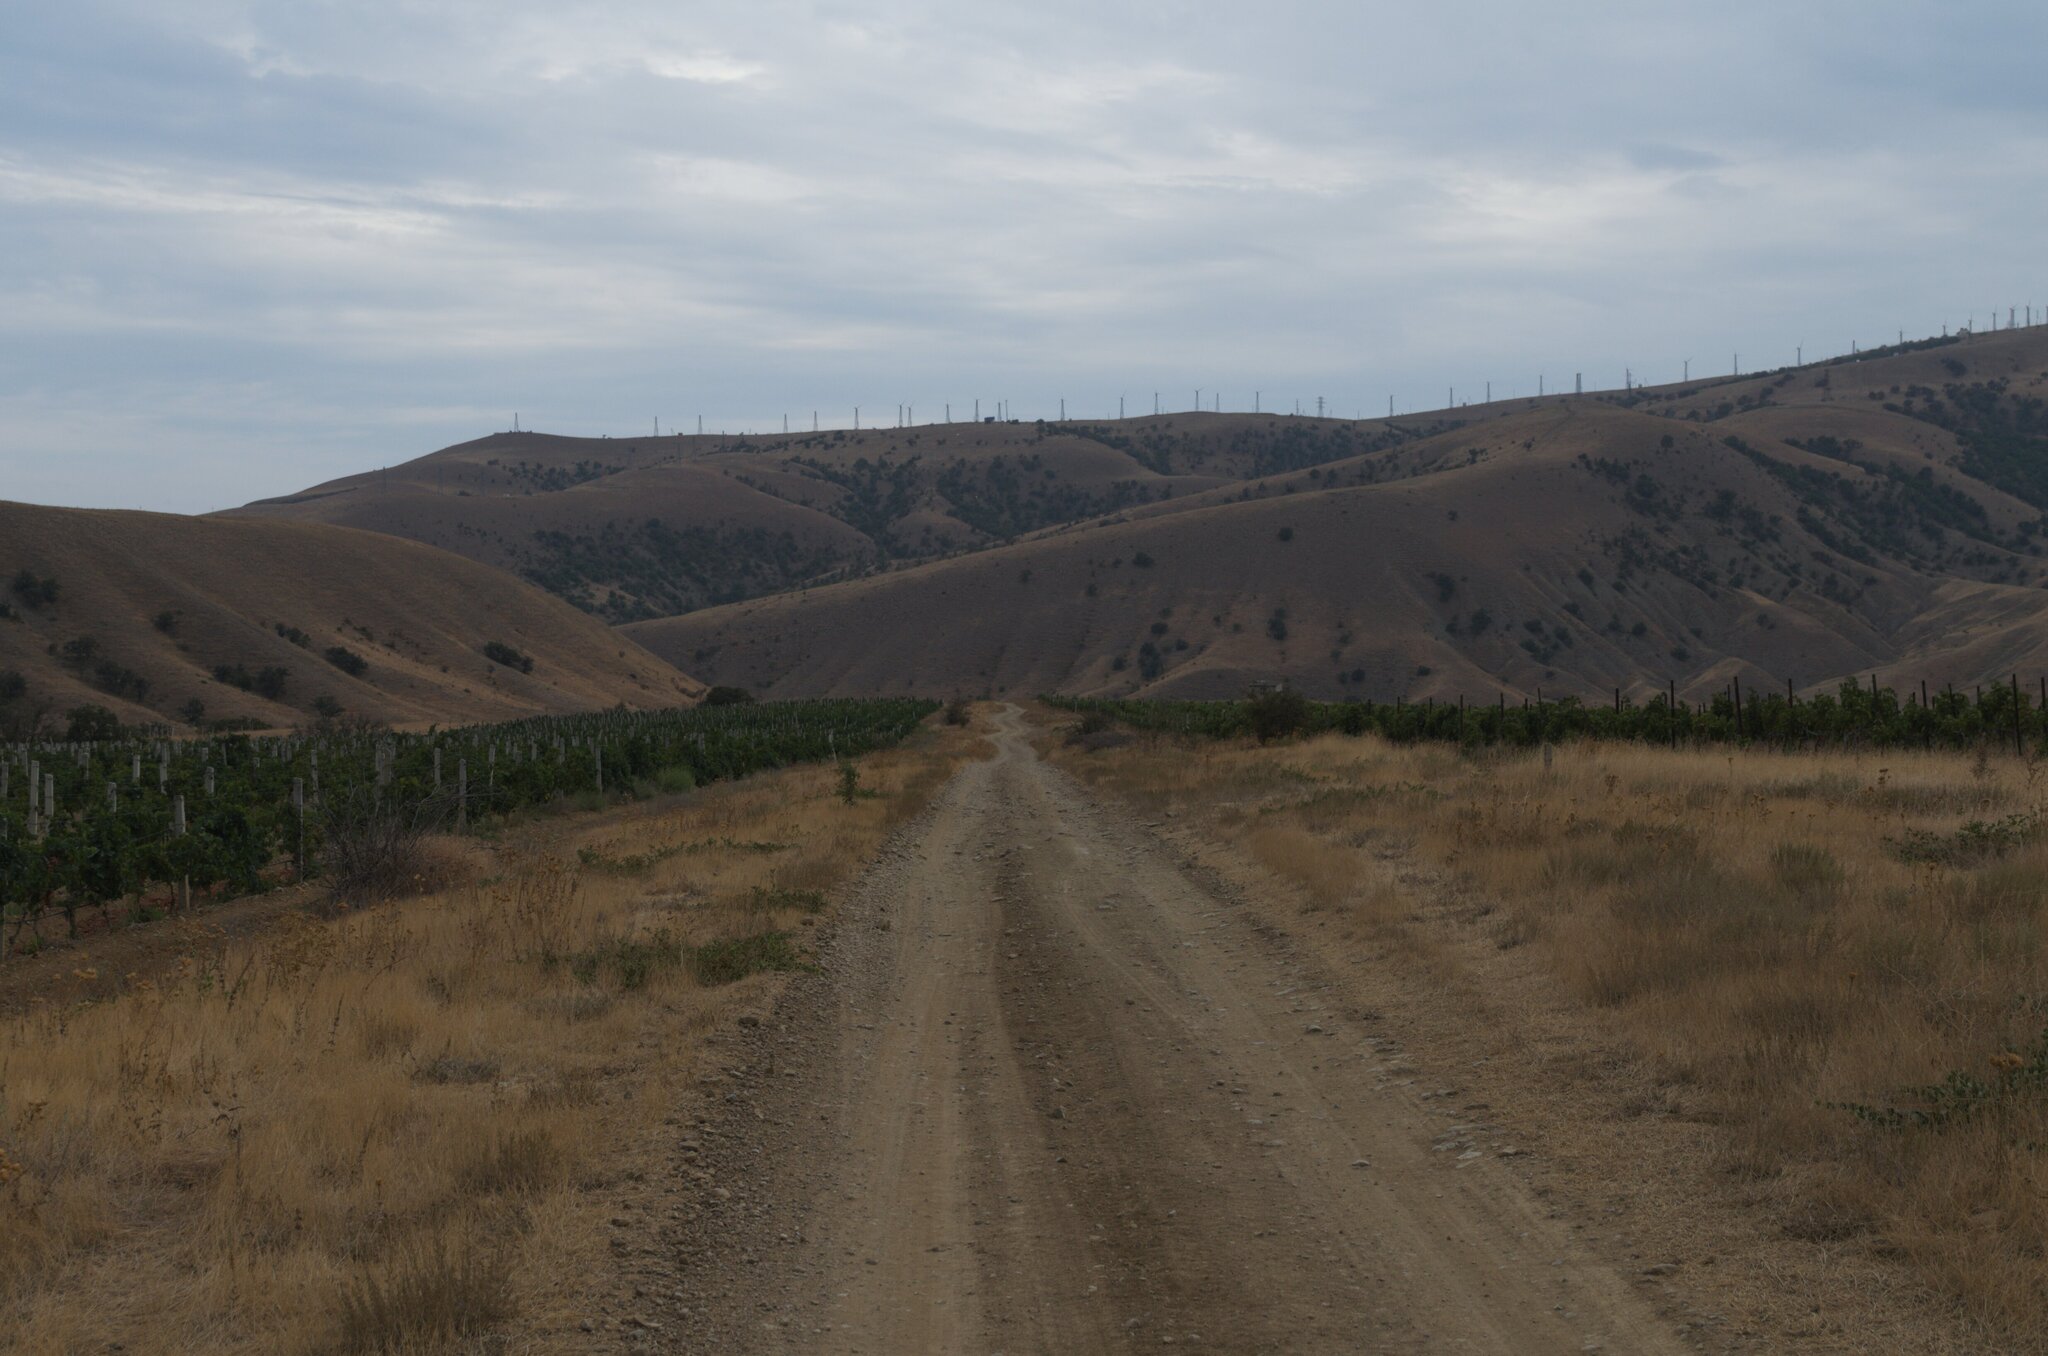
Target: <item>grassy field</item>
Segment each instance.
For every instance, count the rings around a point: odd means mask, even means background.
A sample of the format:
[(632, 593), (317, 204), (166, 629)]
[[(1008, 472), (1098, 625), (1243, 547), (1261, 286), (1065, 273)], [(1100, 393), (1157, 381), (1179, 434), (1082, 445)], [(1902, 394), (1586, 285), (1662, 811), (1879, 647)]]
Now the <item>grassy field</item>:
[(1303, 910), (1333, 924), (1342, 946), (1377, 949), (1453, 985), (1466, 961), (1421, 922), (1427, 894), (1450, 897), (1490, 942), (1472, 953), (1529, 956), (1582, 1026), (1620, 1043), (1652, 1074), (1615, 1116), (1678, 1114), (1706, 1124), (1717, 1194), (1760, 1204), (1781, 1236), (1907, 1268), (1942, 1300), (2017, 1349), (2048, 1346), (2048, 1171), (2039, 1149), (2048, 1139), (2048, 954), (2048, 843), (2039, 831), (2048, 768), (2007, 755), (1695, 752), (1585, 743), (1540, 752), (1476, 754), (1329, 735), (1294, 744), (1191, 743), (1153, 735), (1094, 751), (1073, 745), (1057, 757), (1080, 777), (1225, 844), (1296, 887)]
[[(833, 765), (801, 767), (598, 814), (515, 823), (494, 843), (442, 843), (438, 888), (412, 899), (323, 918), (287, 913), (251, 938), (162, 964), (162, 977), (133, 976), (119, 995), (85, 1005), (43, 1002), (0, 1026), (0, 1351), (172, 1350), (249, 1353), (469, 1349), (508, 1329), (516, 1350), (573, 1349), (590, 1288), (612, 1273), (604, 1205), (605, 1179), (659, 1156), (660, 1124), (697, 1071), (704, 1034), (766, 996), (764, 972), (804, 963), (807, 937), (841, 884), (978, 744), (967, 732), (939, 729), (863, 761), (851, 796)], [(82, 946), (61, 963), (90, 973), (94, 953)]]

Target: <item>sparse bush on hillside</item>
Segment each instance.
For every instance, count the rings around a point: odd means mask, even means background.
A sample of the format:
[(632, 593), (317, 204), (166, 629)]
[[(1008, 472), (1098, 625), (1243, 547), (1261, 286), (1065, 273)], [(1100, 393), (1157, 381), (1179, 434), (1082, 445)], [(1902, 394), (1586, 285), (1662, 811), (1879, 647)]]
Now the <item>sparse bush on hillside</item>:
[(214, 666), (213, 677), (224, 684), (274, 700), (283, 696), (289, 681), (290, 671), (282, 666), (266, 666), (253, 673), (240, 664)]
[(205, 703), (197, 697), (186, 700), (179, 709), (178, 715), (186, 723), (195, 727), (201, 726), (205, 718)]
[(59, 585), (53, 577), (39, 577), (31, 570), (23, 568), (12, 578), (11, 587), (14, 594), (27, 608), (36, 609), (54, 604), (59, 594)]
[(1132, 563), (1135, 567), (1144, 568), (1150, 568), (1156, 563), (1154, 557), (1143, 551), (1138, 551), (1132, 558)]
[(755, 700), (752, 694), (742, 687), (728, 685), (717, 685), (710, 688), (703, 698), (702, 705), (711, 707), (748, 704)]
[(1268, 635), (1277, 642), (1284, 642), (1288, 636), (1287, 619), (1287, 611), (1283, 606), (1274, 609), (1267, 621)]
[(514, 669), (522, 673), (532, 673), (534, 666), (533, 660), (511, 646), (499, 641), (493, 640), (483, 645), (482, 652), (486, 658), (497, 664)]
[(335, 667), (353, 677), (359, 677), (368, 669), (367, 661), (360, 655), (346, 647), (337, 645), (328, 648), (324, 653), (324, 657)]
[(943, 718), (945, 723), (950, 726), (967, 726), (970, 722), (970, 710), (965, 698), (955, 698), (946, 706)]
[(158, 613), (153, 620), (154, 627), (160, 632), (168, 635), (175, 633), (179, 618), (177, 612), (170, 610), (166, 610)]
[(344, 708), (338, 700), (327, 694), (322, 694), (315, 699), (312, 705), (315, 714), (323, 720), (335, 720), (343, 714)]
[(112, 660), (102, 659), (93, 665), (91, 680), (95, 686), (112, 695), (139, 702), (146, 698), (150, 685), (148, 680), (132, 670)]
[(280, 637), (301, 648), (310, 648), (311, 637), (298, 627), (279, 622), (274, 624), (273, 628)]
[(88, 704), (71, 709), (67, 714), (67, 723), (64, 738), (71, 742), (91, 742), (117, 740), (122, 735), (118, 717), (107, 708), (94, 704)]
[(32, 737), (40, 728), (44, 709), (33, 705), (27, 699), (27, 682), (19, 672), (12, 670), (0, 670), (0, 739), (17, 740)]
[(1288, 542), (1292, 540), (1294, 535), (1294, 529), (1290, 526), (1279, 528), (1277, 535), (1277, 539), (1282, 542)]

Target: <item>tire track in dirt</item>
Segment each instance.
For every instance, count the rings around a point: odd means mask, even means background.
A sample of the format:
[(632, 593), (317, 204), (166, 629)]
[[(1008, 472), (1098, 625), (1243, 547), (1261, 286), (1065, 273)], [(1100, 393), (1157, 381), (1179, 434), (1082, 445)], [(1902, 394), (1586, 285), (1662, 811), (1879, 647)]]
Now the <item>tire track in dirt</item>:
[(639, 1344), (685, 1350), (866, 1352), (1111, 1352), (1180, 1344), (1236, 1352), (1674, 1352), (1690, 1349), (1656, 1313), (1468, 1135), (1451, 1134), (1396, 1085), (1373, 1040), (1318, 991), (1308, 968), (1188, 875), (1142, 826), (1101, 805), (1034, 755), (1014, 708), (998, 719), (996, 758), (964, 769), (871, 870), (821, 949), (822, 974), (798, 978), (737, 1061), (719, 1114), (701, 1117), (678, 1160), (699, 1198), (668, 1239), (683, 1268), (681, 1297)]

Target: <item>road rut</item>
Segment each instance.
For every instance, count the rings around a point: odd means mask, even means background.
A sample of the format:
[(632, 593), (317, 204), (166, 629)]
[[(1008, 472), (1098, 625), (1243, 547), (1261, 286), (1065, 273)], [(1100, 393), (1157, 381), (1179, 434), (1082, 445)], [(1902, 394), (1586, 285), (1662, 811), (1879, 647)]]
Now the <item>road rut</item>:
[(1587, 1251), (1502, 1161), (1514, 1149), (1478, 1125), (1447, 1127), (1416, 1100), (1399, 1064), (1288, 949), (1187, 873), (1143, 826), (1037, 759), (1014, 707), (997, 717), (995, 758), (963, 769), (870, 873), (821, 951), (821, 973), (793, 983), (709, 1114), (686, 1135), (680, 1164), (703, 1198), (669, 1241), (684, 1267), (683, 1349), (776, 1352), (1117, 1352), (1179, 1344), (1229, 1352), (1677, 1352), (1691, 1349), (1611, 1267)]

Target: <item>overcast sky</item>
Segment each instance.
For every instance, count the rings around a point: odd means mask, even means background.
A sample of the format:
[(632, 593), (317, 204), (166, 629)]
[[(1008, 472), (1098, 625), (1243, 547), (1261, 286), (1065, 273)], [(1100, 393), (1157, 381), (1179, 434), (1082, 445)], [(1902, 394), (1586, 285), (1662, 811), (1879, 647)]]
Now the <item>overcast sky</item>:
[(865, 3), (441, 0), (73, 0), (0, 9), (0, 499), (199, 511), (279, 493), (511, 426), (587, 434), (727, 428), (889, 421), (906, 401), (921, 421), (1007, 398), (1016, 414), (1092, 416), (1194, 401), (1288, 409), (1323, 395), (1343, 415), (1512, 393), (1585, 372), (1589, 387), (1708, 371), (1767, 365), (1985, 319), (1993, 306), (2048, 303), (2047, 8), (2017, 3), (1429, 4)]

